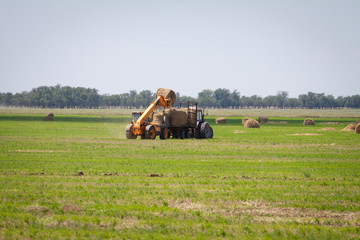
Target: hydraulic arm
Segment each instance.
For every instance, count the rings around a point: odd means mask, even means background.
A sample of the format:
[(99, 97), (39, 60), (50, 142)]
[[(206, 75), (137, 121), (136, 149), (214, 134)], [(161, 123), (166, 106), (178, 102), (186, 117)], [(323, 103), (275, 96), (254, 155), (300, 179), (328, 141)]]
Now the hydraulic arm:
[(155, 101), (151, 103), (148, 107), (143, 113), (137, 120), (133, 122), (132, 131), (133, 134), (136, 135), (143, 135), (145, 131), (145, 120), (148, 119), (152, 112), (158, 107), (171, 107), (171, 101), (170, 99), (166, 99), (162, 96), (158, 96), (155, 100)]

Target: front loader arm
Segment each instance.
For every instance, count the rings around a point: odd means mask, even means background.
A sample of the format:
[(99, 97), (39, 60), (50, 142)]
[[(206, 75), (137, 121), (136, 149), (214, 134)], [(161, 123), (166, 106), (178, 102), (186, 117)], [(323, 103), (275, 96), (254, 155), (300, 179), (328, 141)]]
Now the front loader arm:
[(133, 133), (136, 135), (142, 135), (143, 133), (143, 128), (144, 130), (143, 124), (145, 121), (157, 107), (171, 107), (171, 100), (169, 99), (164, 99), (164, 97), (162, 96), (160, 96), (156, 98), (154, 102), (152, 102), (139, 118), (133, 123)]

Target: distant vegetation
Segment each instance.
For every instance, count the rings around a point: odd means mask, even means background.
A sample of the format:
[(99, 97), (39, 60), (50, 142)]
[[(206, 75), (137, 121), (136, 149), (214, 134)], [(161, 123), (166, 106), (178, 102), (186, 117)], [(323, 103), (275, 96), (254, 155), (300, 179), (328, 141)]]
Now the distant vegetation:
[[(106, 94), (100, 95), (97, 89), (89, 88), (63, 86), (58, 85), (54, 86), (43, 86), (33, 89), (29, 92), (25, 91), (21, 93), (0, 93), (0, 105), (16, 107), (64, 108), (83, 108), (116, 107), (130, 107), (139, 108), (147, 106), (154, 98), (155, 93), (148, 90), (144, 90), (139, 92), (132, 90), (128, 93), (110, 95)], [(298, 96), (298, 98), (290, 98), (286, 91), (280, 91), (275, 95), (268, 96), (263, 98), (259, 96), (255, 95), (249, 97), (245, 96), (241, 96), (237, 90), (231, 91), (224, 88), (219, 88), (215, 90), (206, 89), (198, 93), (197, 98), (186, 96), (182, 96), (177, 92), (178, 99), (177, 102), (197, 101), (200, 106), (215, 108), (246, 108), (250, 107), (259, 108), (307, 108), (311, 109), (324, 108), (360, 108), (360, 94), (345, 97), (341, 96), (336, 98), (332, 95), (326, 95), (323, 93), (316, 93), (310, 92)]]

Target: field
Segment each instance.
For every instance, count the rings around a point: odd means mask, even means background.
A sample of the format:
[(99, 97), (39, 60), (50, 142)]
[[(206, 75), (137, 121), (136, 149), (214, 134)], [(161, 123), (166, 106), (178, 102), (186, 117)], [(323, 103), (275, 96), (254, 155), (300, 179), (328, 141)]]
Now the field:
[[(43, 114), (31, 114), (17, 110), (2, 110), (0, 117), (0, 239), (108, 239), (215, 239), (360, 239), (360, 134), (340, 130), (360, 116), (359, 111), (337, 112), (335, 117), (329, 119), (331, 112), (284, 112), (270, 118), (273, 123), (263, 124), (260, 129), (245, 129), (241, 123), (242, 117), (227, 113), (227, 125), (215, 125), (215, 114), (210, 114), (208, 120), (214, 128), (214, 139), (204, 140), (139, 140), (126, 140), (124, 130), (130, 120), (128, 115), (119, 115), (93, 111), (80, 114), (64, 112), (55, 112), (55, 122), (42, 122)], [(305, 115), (317, 116), (315, 126), (302, 126)], [(338, 131), (318, 131), (326, 127), (332, 127)], [(253, 114), (271, 116), (266, 112), (257, 112)]]

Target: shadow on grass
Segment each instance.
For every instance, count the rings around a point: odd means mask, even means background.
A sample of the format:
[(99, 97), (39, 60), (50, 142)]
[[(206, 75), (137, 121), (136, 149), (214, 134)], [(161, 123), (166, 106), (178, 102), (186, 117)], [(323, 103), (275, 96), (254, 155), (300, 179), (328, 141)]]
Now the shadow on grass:
[[(126, 123), (131, 121), (130, 117), (124, 116), (113, 116), (109, 117), (97, 116), (67, 116), (59, 115), (54, 117), (54, 122), (84, 122), (105, 123)], [(26, 121), (43, 122), (44, 116), (42, 115), (0, 115), (0, 121)]]

